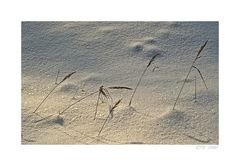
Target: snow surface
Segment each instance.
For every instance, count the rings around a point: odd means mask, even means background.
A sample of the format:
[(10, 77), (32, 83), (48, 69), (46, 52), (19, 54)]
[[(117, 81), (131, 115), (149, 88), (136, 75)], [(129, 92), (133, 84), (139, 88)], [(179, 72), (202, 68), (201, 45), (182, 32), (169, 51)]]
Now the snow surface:
[[(218, 144), (218, 100), (218, 80), (219, 76), (218, 69), (218, 22), (22, 22), (22, 144), (158, 144)], [(97, 119), (93, 120), (97, 98), (97, 94), (92, 96), (73, 106), (60, 117), (55, 115), (45, 120), (36, 123), (40, 118), (33, 112), (39, 104), (55, 85), (55, 78), (59, 69), (59, 81), (67, 74), (76, 71), (74, 75), (61, 84), (49, 97), (37, 111), (42, 117), (58, 113), (78, 99), (98, 90), (101, 85), (107, 86), (126, 86), (134, 88), (139, 78), (152, 56), (158, 55), (145, 74), (132, 102), (132, 107), (127, 107), (133, 91), (121, 90), (109, 90), (115, 102), (122, 98), (121, 102), (99, 136), (98, 133), (108, 113), (108, 105), (100, 102)], [(202, 53), (202, 57), (196, 62), (196, 66), (200, 69), (205, 79), (208, 89), (207, 91), (197, 72), (192, 70), (175, 109), (172, 109), (178, 93), (197, 52), (207, 39), (208, 42)], [(197, 75), (197, 102), (194, 101), (194, 79)]]

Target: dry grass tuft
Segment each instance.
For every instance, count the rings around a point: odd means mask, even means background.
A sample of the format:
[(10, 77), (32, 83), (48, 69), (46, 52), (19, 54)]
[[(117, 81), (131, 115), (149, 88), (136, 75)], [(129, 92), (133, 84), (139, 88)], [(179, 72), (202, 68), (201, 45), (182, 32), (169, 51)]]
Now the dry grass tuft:
[(98, 110), (99, 100), (101, 97), (102, 94), (107, 100), (109, 103), (109, 99), (112, 104), (112, 100), (113, 100), (110, 94), (106, 88), (102, 85), (103, 86), (100, 86), (98, 93), (98, 97), (97, 101), (96, 106), (94, 117), (94, 121), (96, 118), (97, 112)]
[(113, 100), (108, 90), (109, 89), (124, 90), (132, 90), (132, 88), (124, 86), (112, 86), (105, 88), (104, 86), (100, 86), (97, 100), (95, 112), (94, 116), (94, 120), (95, 120), (97, 115), (98, 109), (99, 101), (101, 98), (102, 95), (103, 97), (102, 102), (105, 98), (110, 108), (113, 104)]

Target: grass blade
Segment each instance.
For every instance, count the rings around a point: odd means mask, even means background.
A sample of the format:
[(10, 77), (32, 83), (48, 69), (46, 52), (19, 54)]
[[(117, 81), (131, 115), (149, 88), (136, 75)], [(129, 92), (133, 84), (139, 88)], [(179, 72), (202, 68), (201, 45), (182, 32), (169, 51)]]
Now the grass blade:
[(192, 67), (195, 68), (198, 72), (205, 86), (206, 90), (208, 89), (205, 81), (202, 74), (201, 75), (201, 71), (195, 66)]
[(95, 112), (94, 117), (94, 121), (96, 118), (96, 116), (97, 114), (99, 101), (101, 92), (99, 91), (98, 95), (98, 99), (97, 100)]
[(194, 97), (196, 103), (197, 100), (197, 79), (195, 74), (195, 99)]
[[(101, 99), (101, 94), (104, 96), (107, 101), (109, 105), (109, 107), (111, 107), (113, 100), (110, 94), (106, 88), (104, 88), (103, 84), (99, 89), (99, 93), (97, 101), (96, 108), (94, 116), (94, 119), (95, 121), (98, 109), (97, 110), (98, 107), (100, 97)], [(110, 104), (109, 102), (110, 100)]]
[(150, 66), (158, 54), (156, 54), (156, 55), (152, 57), (147, 66), (144, 70), (140, 77), (140, 79), (139, 79), (135, 88), (129, 102), (129, 106), (131, 106), (132, 100), (140, 83), (149, 66)]
[(183, 89), (185, 84), (192, 69), (197, 59), (198, 59), (202, 56), (199, 56), (202, 51), (205, 47), (208, 42), (208, 40), (204, 43), (205, 44), (201, 46), (198, 52), (196, 57), (193, 61), (191, 66), (183, 83), (181, 88), (178, 94), (174, 104), (173, 109), (174, 110), (178, 100)]
[(123, 86), (113, 86), (111, 87), (107, 87), (110, 89), (121, 89), (132, 90), (132, 88)]
[(114, 115), (112, 115), (114, 110), (120, 103), (122, 99), (121, 99), (117, 101), (114, 105), (109, 111), (109, 113), (102, 126), (98, 134), (99, 137), (103, 129), (106, 124), (107, 120), (109, 119), (110, 115), (112, 116)]
[(58, 83), (57, 83), (60, 70), (58, 70), (55, 82), (56, 86)]
[(58, 84), (53, 87), (53, 88), (47, 95), (40, 103), (37, 107), (33, 112), (34, 113), (38, 112), (37, 111), (40, 107), (50, 95), (58, 86), (60, 84)]
[(121, 98), (120, 100), (118, 100), (112, 108), (110, 112), (114, 112), (112, 111), (119, 105), (122, 100)]
[(97, 93), (98, 92), (100, 91), (96, 91), (94, 92), (93, 92), (83, 97), (70, 105), (63, 110), (64, 111), (59, 112), (59, 116), (60, 115), (67, 111), (67, 110), (81, 101), (87, 98), (88, 97), (89, 97)]
[(197, 58), (203, 57), (199, 55), (201, 54), (201, 53), (204, 48), (207, 44), (208, 43), (208, 39), (204, 44), (205, 45), (202, 45), (197, 54)]
[(54, 86), (53, 88), (47, 95), (40, 103), (37, 107), (33, 112), (33, 113), (37, 113), (36, 112), (40, 107), (46, 100), (55, 89), (62, 83), (67, 79), (71, 77), (71, 75), (72, 75), (77, 72), (73, 72), (64, 77), (62, 81)]
[(42, 119), (36, 121), (33, 123), (37, 123), (47, 119), (53, 116), (55, 114), (52, 114), (46, 117), (42, 117)]
[(106, 124), (106, 123), (109, 118), (110, 114), (108, 114), (108, 116), (105, 120), (98, 134), (99, 137), (103, 129)]

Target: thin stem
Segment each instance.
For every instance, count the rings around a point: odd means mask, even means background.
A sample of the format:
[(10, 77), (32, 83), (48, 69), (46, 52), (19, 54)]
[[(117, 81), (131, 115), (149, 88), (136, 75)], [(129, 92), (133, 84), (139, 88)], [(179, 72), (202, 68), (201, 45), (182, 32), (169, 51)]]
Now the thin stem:
[(197, 95), (197, 85), (196, 87), (197, 82), (196, 79), (197, 79), (195, 74), (195, 101), (196, 103)]
[[(192, 66), (191, 64), (191, 66), (184, 81), (181, 88), (179, 92), (176, 100), (174, 104), (173, 109), (174, 110), (178, 100), (182, 91), (185, 84), (192, 69), (193, 64)], [(194, 60), (193, 65), (195, 62)]]
[(99, 103), (100, 94), (101, 92), (99, 90), (98, 97), (96, 107), (94, 117), (94, 121), (96, 118), (98, 105)]
[[(128, 90), (132, 90), (132, 88), (124, 86), (112, 86), (105, 88), (102, 86), (99, 88), (99, 92), (97, 101), (94, 117), (94, 121), (96, 118), (96, 117), (98, 110), (99, 101), (101, 98), (101, 96), (104, 96), (107, 100), (109, 106), (112, 106), (113, 102), (113, 100), (108, 90), (106, 89), (110, 89), (123, 90), (121, 89)], [(110, 99), (110, 103), (109, 101)]]
[(86, 98), (91, 96), (97, 93), (98, 92), (100, 91), (96, 91), (94, 92), (93, 92), (86, 96), (78, 100), (67, 107), (66, 107), (63, 111), (59, 112), (59, 116), (60, 115), (62, 114), (70, 108), (78, 103)]
[(130, 99), (129, 106), (131, 106), (131, 103), (133, 98), (140, 83), (143, 77), (147, 70), (147, 69), (146, 67), (142, 74), (138, 82), (137, 83), (137, 84), (132, 95)]
[(33, 112), (33, 113), (37, 113), (36, 112), (44, 102), (56, 88), (67, 79), (71, 77), (74, 73), (75, 73), (77, 72), (73, 72), (69, 74), (62, 79), (62, 81), (55, 85), (53, 88), (48, 94), (41, 102)]
[(194, 60), (193, 61), (191, 66), (184, 81), (182, 86), (177, 96), (177, 98), (174, 104), (173, 109), (174, 110), (178, 100), (183, 89), (187, 79), (192, 69), (193, 68), (196, 61), (198, 59), (201, 57), (200, 54), (205, 47), (208, 41), (208, 40), (204, 43), (205, 44), (201, 46)]
[[(64, 113), (66, 111), (71, 107), (84, 99), (98, 92), (97, 90), (96, 92), (94, 92), (84, 97), (73, 103), (67, 107), (61, 112), (58, 113), (58, 115), (60, 115)], [(52, 114), (46, 117), (41, 117), (43, 118), (37, 121), (36, 122), (36, 123), (49, 118), (54, 115), (56, 114)]]
[(58, 70), (55, 82), (56, 86), (58, 83), (57, 83), (60, 70)]
[(157, 56), (159, 54), (157, 54), (153, 56), (146, 67), (141, 76), (138, 82), (137, 83), (137, 84), (131, 97), (129, 102), (129, 106), (131, 106), (131, 103), (133, 98), (140, 83), (142, 79), (148, 68), (152, 63)]
[(40, 116), (43, 118), (34, 122), (37, 123), (41, 121), (45, 120), (53, 116), (55, 114), (52, 114), (46, 117), (45, 117)]
[(102, 126), (98, 134), (98, 136), (99, 136), (103, 129), (106, 123), (110, 116), (111, 114), (111, 119), (113, 117), (113, 113), (114, 109), (119, 105), (119, 103), (123, 100), (121, 99), (119, 100), (115, 103), (113, 107), (110, 107), (109, 113)]
[(200, 55), (203, 49), (204, 49), (208, 42), (208, 39), (204, 44), (204, 46), (203, 44), (198, 52), (197, 57), (198, 58), (202, 57)]
[(36, 112), (44, 102), (50, 95), (58, 86), (60, 84), (58, 84), (53, 87), (53, 88), (48, 94), (41, 102), (34, 111), (33, 113), (37, 113)]
[(110, 115), (110, 113), (109, 113), (102, 126), (98, 134), (99, 137), (101, 133)]
[(202, 74), (201, 75), (201, 71), (195, 66), (192, 67), (195, 68), (198, 72), (205, 86), (206, 90), (208, 89), (205, 81)]
[(132, 88), (124, 86), (113, 86), (111, 87), (106, 87), (109, 89), (121, 89), (132, 90)]

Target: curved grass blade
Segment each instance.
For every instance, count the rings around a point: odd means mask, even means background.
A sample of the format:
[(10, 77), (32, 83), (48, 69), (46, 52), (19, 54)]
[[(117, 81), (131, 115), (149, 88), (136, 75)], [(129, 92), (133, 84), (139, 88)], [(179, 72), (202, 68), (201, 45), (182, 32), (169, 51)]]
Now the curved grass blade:
[(205, 81), (202, 74), (201, 75), (201, 71), (195, 66), (191, 66), (197, 70), (206, 88), (207, 89), (208, 89)]

